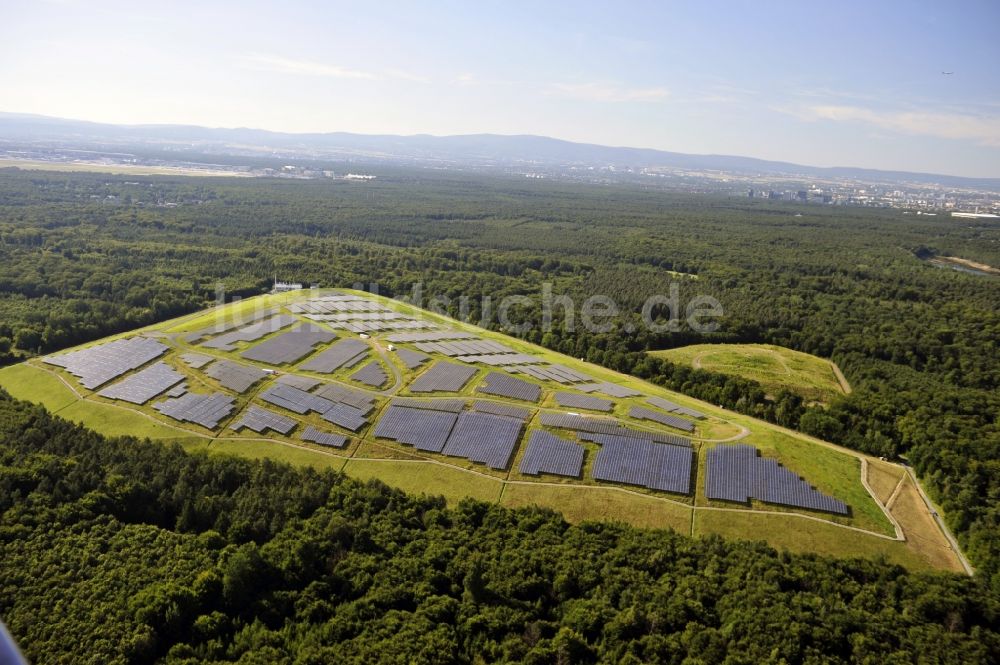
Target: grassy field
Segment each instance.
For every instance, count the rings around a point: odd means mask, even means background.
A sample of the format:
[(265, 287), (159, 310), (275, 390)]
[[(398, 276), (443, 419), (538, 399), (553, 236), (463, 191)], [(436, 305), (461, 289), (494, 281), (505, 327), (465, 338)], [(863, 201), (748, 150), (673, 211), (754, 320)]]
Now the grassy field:
[(876, 496), (884, 505), (887, 502), (904, 474), (904, 470), (898, 466), (874, 460), (868, 462), (868, 482)]
[(0, 369), (0, 386), (7, 390), (13, 397), (43, 405), (50, 411), (55, 413), (75, 402), (80, 398), (55, 375), (26, 363), (22, 363)]
[(444, 465), (427, 462), (364, 459), (352, 458), (346, 464), (344, 471), (347, 475), (364, 480), (376, 478), (390, 485), (415, 494), (442, 495), (450, 504), (465, 498), (473, 498), (494, 503), (498, 501), (503, 485), (501, 481), (478, 475)]
[(829, 360), (774, 345), (744, 344), (703, 344), (662, 351), (651, 352), (653, 356), (664, 358), (672, 362), (721, 373), (743, 377), (757, 381), (770, 393), (776, 393), (783, 388), (801, 395), (805, 399), (827, 403), (845, 393)]
[(963, 570), (959, 559), (927, 510), (924, 502), (908, 473), (898, 493), (889, 507), (890, 511), (900, 524), (907, 536), (906, 548), (915, 556), (919, 558), (929, 567), (959, 572)]
[(208, 446), (208, 452), (215, 454), (230, 454), (250, 459), (271, 459), (297, 465), (313, 467), (319, 469), (331, 469), (339, 471), (343, 469), (346, 460), (342, 457), (327, 454), (303, 447), (282, 444), (267, 440), (215, 439)]
[(690, 533), (691, 507), (652, 497), (643, 496), (611, 488), (593, 487), (564, 487), (536, 484), (510, 484), (505, 487), (500, 504), (510, 507), (518, 507), (536, 505), (551, 508), (563, 514), (567, 520), (574, 523), (591, 520), (626, 522), (643, 528), (670, 528), (681, 533)]

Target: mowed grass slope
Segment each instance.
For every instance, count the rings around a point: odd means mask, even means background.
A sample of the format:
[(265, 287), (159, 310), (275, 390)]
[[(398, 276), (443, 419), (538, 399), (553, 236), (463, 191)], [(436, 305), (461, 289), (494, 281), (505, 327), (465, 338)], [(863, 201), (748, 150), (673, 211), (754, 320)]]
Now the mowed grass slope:
[(677, 364), (687, 365), (705, 370), (747, 378), (759, 382), (769, 393), (774, 394), (784, 388), (808, 400), (827, 403), (845, 393), (837, 377), (831, 361), (808, 354), (773, 345), (749, 344), (701, 344), (660, 351), (651, 352), (652, 356), (663, 358)]

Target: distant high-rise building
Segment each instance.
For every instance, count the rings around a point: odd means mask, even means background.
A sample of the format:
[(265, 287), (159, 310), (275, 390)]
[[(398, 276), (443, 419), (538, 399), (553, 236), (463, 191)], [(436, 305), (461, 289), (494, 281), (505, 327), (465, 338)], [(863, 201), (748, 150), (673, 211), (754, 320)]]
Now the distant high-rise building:
[(797, 192), (797, 196), (798, 200), (804, 202), (808, 200), (808, 192), (804, 190), (800, 190)]
[(753, 198), (754, 196), (754, 188), (753, 190), (752, 188), (748, 190), (748, 198)]

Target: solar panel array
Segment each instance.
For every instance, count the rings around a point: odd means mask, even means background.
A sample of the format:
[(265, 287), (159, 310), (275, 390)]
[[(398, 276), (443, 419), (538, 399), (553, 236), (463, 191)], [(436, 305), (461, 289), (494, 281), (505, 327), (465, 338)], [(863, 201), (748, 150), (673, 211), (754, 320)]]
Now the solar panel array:
[(364, 414), (368, 414), (374, 407), (376, 402), (375, 397), (368, 393), (357, 389), (337, 384), (323, 384), (323, 386), (316, 391), (316, 395), (334, 402), (338, 402), (347, 404), (361, 410)]
[(426, 392), (459, 392), (477, 371), (475, 368), (439, 360), (412, 382), (409, 388), (411, 392), (421, 393)]
[[(404, 319), (396, 319), (388, 321), (369, 320), (355, 321), (328, 321), (328, 325), (334, 328), (347, 330), (357, 333), (379, 332), (385, 330), (406, 330), (436, 328), (435, 324), (423, 321)], [(329, 318), (321, 315), (307, 315), (311, 320), (325, 321)]]
[(527, 365), (539, 362), (539, 358), (535, 356), (521, 353), (504, 353), (502, 354), (483, 354), (463, 355), (455, 356), (456, 359), (464, 362), (485, 364), (496, 367)]
[(575, 389), (585, 393), (598, 392), (614, 397), (622, 398), (627, 397), (640, 395), (641, 393), (630, 388), (608, 382), (593, 382), (595, 383), (583, 384), (574, 386)]
[(422, 332), (408, 332), (391, 334), (386, 337), (387, 341), (395, 343), (403, 343), (430, 342), (444, 340), (478, 339), (476, 335), (467, 332), (450, 330), (438, 330), (440, 331)]
[(164, 362), (160, 361), (100, 391), (98, 395), (111, 399), (129, 402), (135, 404), (143, 404), (183, 381), (185, 377)]
[(237, 330), (223, 334), (201, 344), (201, 346), (227, 351), (235, 350), (237, 342), (252, 342), (278, 331), (295, 323), (297, 319), (292, 316), (281, 314), (259, 322), (253, 323)]
[(428, 399), (419, 399), (395, 397), (391, 401), (391, 405), (411, 408), (453, 412), (457, 413), (463, 410), (465, 406), (465, 400), (459, 399), (440, 398)]
[(329, 314), (343, 312), (386, 312), (391, 311), (385, 306), (376, 302), (356, 296), (346, 295), (338, 295), (324, 296), (304, 302), (289, 305), (288, 309), (293, 312), (303, 314)]
[(303, 370), (324, 373), (331, 373), (343, 367), (353, 367), (363, 360), (368, 355), (370, 348), (363, 340), (350, 338), (340, 341), (316, 355), (299, 367)]
[(540, 417), (541, 424), (545, 426), (593, 433), (644, 438), (655, 442), (687, 447), (691, 446), (691, 440), (683, 436), (662, 432), (652, 432), (624, 427), (618, 420), (610, 418), (583, 416), (576, 414), (568, 414), (543, 412)]
[(647, 402), (652, 405), (672, 413), (677, 413), (698, 419), (705, 419), (705, 414), (695, 410), (675, 403), (659, 397), (648, 397)]
[(432, 452), (441, 452), (458, 417), (454, 412), (419, 409), (391, 405), (380, 419), (374, 431), (374, 437), (394, 440), (400, 443), (414, 446), (418, 450)]
[(269, 429), (284, 435), (288, 434), (297, 424), (295, 420), (254, 405), (250, 405), (238, 420), (230, 426), (232, 430), (237, 431), (246, 428), (261, 433)]
[(232, 361), (223, 359), (215, 362), (204, 371), (207, 375), (219, 381), (222, 386), (239, 393), (243, 393), (256, 383), (266, 377), (268, 373), (257, 367), (242, 364)]
[(459, 417), (441, 452), (446, 455), (465, 458), (477, 463), (482, 463), (493, 469), (502, 470), (507, 468), (520, 435), (524, 422), (518, 419), (480, 412), (462, 412)]
[(587, 395), (579, 395), (574, 393), (560, 392), (555, 392), (555, 399), (558, 405), (565, 407), (587, 409), (608, 412), (612, 410), (614, 405), (613, 401)]
[(715, 499), (746, 503), (752, 498), (768, 503), (797, 507), (845, 515), (849, 513), (846, 504), (813, 488), (801, 478), (772, 459), (759, 457), (756, 447), (744, 444), (719, 445), (707, 452), (706, 495), (709, 499)]
[(446, 341), (418, 342), (414, 345), (420, 350), (426, 352), (437, 352), (447, 356), (483, 355), (516, 353), (513, 349), (503, 344), (493, 341), (474, 338), (457, 341)]
[(214, 359), (212, 356), (192, 352), (183, 354), (180, 356), (181, 360), (194, 369), (200, 369), (206, 365)]
[(641, 486), (652, 489), (683, 494), (690, 494), (693, 450), (679, 446), (667, 445), (636, 437), (595, 434), (583, 434), (582, 438), (600, 443), (601, 447), (596, 456), (590, 473), (594, 479)]
[(387, 374), (378, 361), (373, 360), (349, 377), (353, 380), (375, 388), (380, 388), (387, 382), (388, 378)]
[(301, 436), (302, 440), (329, 447), (342, 448), (346, 445), (348, 438), (339, 434), (329, 433), (318, 430), (310, 426), (305, 429)]
[(277, 378), (278, 383), (295, 387), (305, 391), (310, 391), (320, 384), (320, 380), (311, 377), (307, 377), (291, 374), (284, 374)]
[(261, 343), (240, 354), (247, 359), (277, 365), (295, 362), (312, 352), (315, 346), (321, 343), (329, 342), (336, 338), (336, 334), (328, 330), (309, 324), (304, 324), (298, 328), (284, 333)]
[(168, 399), (153, 405), (154, 409), (167, 416), (179, 421), (198, 424), (208, 429), (213, 430), (217, 428), (220, 421), (231, 413), (234, 408), (234, 399), (227, 395), (217, 392), (209, 395), (197, 393), (188, 393), (180, 397)]
[(259, 398), (264, 401), (302, 415), (311, 412), (319, 413), (322, 419), (355, 432), (367, 423), (366, 416), (370, 409), (362, 409), (343, 402), (336, 402), (321, 396), (312, 394), (289, 385), (276, 383), (260, 393)]
[(509, 375), (496, 372), (490, 372), (478, 388), (479, 392), (531, 402), (537, 402), (541, 394), (541, 389), (538, 385)]
[(429, 355), (421, 352), (407, 349), (396, 349), (395, 352), (400, 359), (408, 369), (414, 369), (427, 361), (430, 357)]
[(639, 419), (649, 420), (688, 432), (694, 432), (694, 426), (691, 422), (677, 416), (665, 414), (642, 407), (635, 406), (630, 408), (629, 412), (629, 416)]
[(156, 340), (146, 337), (139, 336), (116, 340), (88, 348), (56, 356), (50, 356), (43, 359), (45, 363), (62, 367), (78, 378), (81, 385), (88, 389), (95, 389), (109, 381), (141, 366), (165, 353), (168, 347)]
[(186, 382), (178, 385), (173, 388), (165, 393), (164, 394), (165, 397), (179, 397), (185, 394), (188, 390), (188, 386)]
[(511, 417), (526, 421), (531, 418), (531, 410), (523, 407), (484, 400), (474, 400), (472, 409), (476, 411)]
[(272, 308), (251, 313), (250, 316), (239, 316), (225, 321), (225, 313), (223, 310), (219, 315), (221, 319), (212, 325), (185, 335), (184, 340), (188, 343), (193, 344), (206, 337), (223, 333), (273, 315), (278, 311), (274, 308)]
[(569, 384), (581, 381), (588, 381), (592, 378), (569, 368), (559, 364), (545, 365), (524, 364), (524, 365), (505, 367), (508, 371), (525, 374), (541, 380), (548, 380), (563, 384)]
[(532, 433), (525, 453), (520, 462), (519, 469), (522, 474), (535, 475), (543, 473), (574, 477), (579, 477), (582, 471), (584, 452), (583, 448), (571, 441), (566, 440), (543, 431), (537, 430)]

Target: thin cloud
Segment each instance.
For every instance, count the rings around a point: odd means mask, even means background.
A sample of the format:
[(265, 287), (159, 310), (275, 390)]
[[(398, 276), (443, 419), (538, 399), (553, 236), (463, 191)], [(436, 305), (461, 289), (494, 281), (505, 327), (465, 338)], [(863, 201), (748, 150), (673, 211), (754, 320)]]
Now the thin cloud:
[(905, 134), (929, 136), (948, 139), (969, 140), (991, 147), (1000, 147), (1000, 117), (996, 116), (953, 113), (906, 111), (884, 111), (854, 106), (832, 105), (814, 105), (791, 111), (793, 114), (808, 120), (823, 120), (837, 122), (853, 122), (867, 124)]
[(591, 83), (558, 83), (551, 86), (548, 94), (555, 96), (583, 101), (612, 103), (631, 102), (650, 102), (661, 101), (669, 96), (669, 91), (661, 87), (627, 87), (613, 84)]
[(373, 71), (356, 69), (333, 64), (269, 54), (252, 54), (242, 58), (245, 64), (255, 70), (295, 75), (334, 78), (364, 80), (371, 80), (394, 79), (420, 83), (428, 83), (426, 78), (402, 70), (394, 69)]

